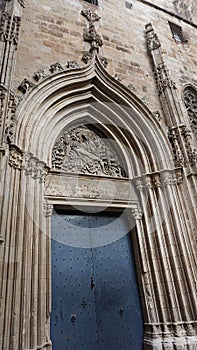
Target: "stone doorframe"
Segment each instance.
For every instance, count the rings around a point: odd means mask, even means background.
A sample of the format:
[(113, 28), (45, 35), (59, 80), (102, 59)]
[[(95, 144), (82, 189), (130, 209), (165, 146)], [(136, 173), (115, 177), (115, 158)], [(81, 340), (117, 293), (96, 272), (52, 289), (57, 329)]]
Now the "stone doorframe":
[[(17, 110), (17, 124), (15, 137), (1, 155), (3, 165), (1, 174), (2, 192), (3, 200), (1, 204), (2, 222), (0, 235), (3, 260), (1, 275), (6, 277), (1, 280), (1, 306), (0, 339), (2, 339), (2, 350), (13, 349), (28, 350), (51, 349), (50, 333), (50, 318), (51, 304), (50, 287), (50, 215), (54, 204), (64, 204), (70, 201), (71, 205), (99, 205), (114, 208), (129, 206), (136, 221), (137, 232), (134, 249), (136, 253), (138, 278), (139, 282), (144, 320), (144, 349), (165, 350), (185, 349), (194, 350), (196, 346), (196, 267), (194, 239), (192, 228), (195, 207), (191, 186), (181, 167), (177, 168), (173, 161), (173, 151), (167, 137), (166, 130), (142, 102), (135, 95), (107, 73), (96, 56), (89, 65), (56, 72), (49, 77), (45, 78), (29, 91)], [(62, 176), (52, 171), (52, 154), (55, 143), (62, 131), (83, 122), (97, 123), (106, 136), (115, 142), (115, 152), (121, 155), (128, 178), (100, 178), (95, 176), (68, 174)], [(187, 213), (185, 203), (190, 203), (191, 210)], [(98, 178), (101, 184), (100, 188), (95, 184)], [(77, 185), (71, 192), (73, 180)], [(112, 187), (116, 189), (114, 198)], [(128, 198), (128, 191), (133, 195)]]

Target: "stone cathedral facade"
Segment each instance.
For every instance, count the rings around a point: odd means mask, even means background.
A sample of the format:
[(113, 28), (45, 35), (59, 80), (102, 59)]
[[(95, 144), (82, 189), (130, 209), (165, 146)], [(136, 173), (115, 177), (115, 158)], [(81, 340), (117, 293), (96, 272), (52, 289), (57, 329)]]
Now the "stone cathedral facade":
[[(197, 350), (197, 280), (196, 257), (197, 221), (196, 214), (197, 198), (196, 194), (197, 158), (197, 9), (196, 0), (101, 0), (95, 1), (73, 0), (0, 0), (0, 224), (0, 349), (5, 350), (67, 350), (98, 349), (108, 349), (119, 350), (128, 334), (124, 348), (136, 350)], [(123, 306), (113, 304), (113, 309), (121, 326), (112, 338), (84, 346), (78, 339), (78, 346), (72, 344), (68, 335), (57, 346), (53, 337), (56, 321), (52, 322), (53, 304), (56, 297), (52, 271), (55, 267), (51, 238), (63, 224), (52, 224), (59, 210), (66, 215), (71, 212), (92, 213), (118, 213), (129, 218), (136, 276), (142, 315), (141, 346), (136, 344), (129, 327), (122, 339), (120, 330), (129, 325), (132, 316), (124, 323), (126, 311)], [(83, 251), (88, 245), (83, 241), (80, 232), (73, 244)], [(75, 310), (69, 316), (73, 331), (78, 324), (78, 314)], [(66, 252), (63, 256), (63, 272), (71, 259)], [(96, 294), (97, 282), (91, 274), (91, 290)], [(126, 254), (122, 254), (117, 271), (125, 264)], [(84, 313), (88, 306), (84, 295), (81, 306)], [(68, 292), (73, 287), (70, 280), (65, 287)], [(116, 334), (115, 345), (102, 346), (102, 342), (111, 345)], [(103, 236), (101, 245), (110, 245)], [(114, 237), (115, 228), (107, 239)], [(87, 340), (93, 329), (88, 328)], [(125, 287), (123, 299), (130, 287)], [(66, 314), (60, 317), (62, 323), (66, 318)], [(106, 308), (113, 302), (112, 296)]]

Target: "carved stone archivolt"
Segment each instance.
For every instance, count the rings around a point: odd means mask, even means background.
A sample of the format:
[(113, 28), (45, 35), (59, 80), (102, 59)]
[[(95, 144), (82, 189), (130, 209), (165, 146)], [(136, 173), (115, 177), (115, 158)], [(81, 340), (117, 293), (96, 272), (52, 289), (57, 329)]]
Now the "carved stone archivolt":
[(98, 175), (114, 177), (126, 177), (126, 173), (122, 167), (120, 161), (114, 151), (112, 151), (109, 144), (101, 133), (92, 127), (80, 126), (69, 131), (64, 132), (55, 143), (52, 154), (52, 170), (59, 170), (81, 174)]

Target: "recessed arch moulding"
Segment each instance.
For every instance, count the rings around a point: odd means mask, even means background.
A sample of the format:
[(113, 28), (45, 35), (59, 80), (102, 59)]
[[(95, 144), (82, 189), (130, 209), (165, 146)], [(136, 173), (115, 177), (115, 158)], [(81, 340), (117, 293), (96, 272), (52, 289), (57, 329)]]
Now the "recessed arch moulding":
[[(16, 134), (14, 144), (10, 145), (9, 162), (5, 176), (13, 189), (18, 183), (19, 195), (12, 197), (12, 205), (15, 210), (15, 219), (9, 219), (12, 226), (9, 239), (13, 241), (15, 254), (21, 262), (17, 276), (16, 282), (23, 295), (19, 303), (15, 292), (7, 295), (7, 302), (11, 300), (13, 309), (4, 322), (4, 333), (6, 329), (9, 335), (3, 342), (2, 349), (13, 349), (9, 346), (15, 338), (15, 349), (51, 349), (50, 335), (49, 331), (51, 303), (50, 286), (50, 217), (54, 204), (101, 208), (129, 207), (135, 220), (136, 229), (133, 240), (144, 319), (144, 349), (168, 349), (180, 349), (180, 343), (183, 349), (195, 349), (195, 291), (194, 284), (195, 274), (193, 249), (183, 209), (184, 203), (180, 188), (182, 184), (182, 170), (174, 166), (173, 157), (166, 132), (145, 105), (136, 96), (107, 73), (96, 56), (89, 65), (61, 71), (45, 78), (27, 94), (18, 109)], [(96, 173), (92, 175), (87, 173), (78, 174), (55, 171), (52, 163), (54, 147), (64, 134), (85, 126), (105, 137), (100, 141), (107, 143), (105, 152), (116, 154), (118, 164), (124, 171), (117, 176), (113, 175)], [(8, 326), (13, 322), (20, 324), (20, 329), (13, 335)], [(21, 247), (19, 251), (15, 233), (20, 230)], [(77, 178), (78, 189), (73, 191), (72, 181)], [(91, 157), (86, 148), (82, 156)], [(89, 142), (88, 138), (82, 133), (83, 142)], [(10, 282), (14, 277), (14, 271), (10, 272)], [(16, 290), (12, 282), (8, 283), (12, 283), (11, 290)], [(6, 302), (3, 308), (8, 309)], [(32, 294), (28, 293), (31, 286)], [(78, 154), (80, 145), (78, 142)]]
[[(43, 81), (33, 89), (22, 104), (18, 114), (18, 122), (16, 134), (16, 144), (26, 152), (30, 152), (36, 157), (43, 161), (49, 166), (51, 166), (51, 154), (54, 143), (63, 130), (78, 125), (85, 123), (99, 124), (99, 128), (110, 138), (115, 140), (119, 149), (126, 161), (130, 178), (140, 176), (144, 173), (155, 172), (166, 169), (172, 169), (173, 167), (171, 151), (168, 142), (166, 146), (166, 136), (161, 127), (155, 118), (147, 108), (133, 93), (128, 91), (123, 85), (109, 76), (97, 59), (92, 64), (83, 68), (78, 68), (60, 72)], [(140, 162), (144, 169), (139, 167)]]

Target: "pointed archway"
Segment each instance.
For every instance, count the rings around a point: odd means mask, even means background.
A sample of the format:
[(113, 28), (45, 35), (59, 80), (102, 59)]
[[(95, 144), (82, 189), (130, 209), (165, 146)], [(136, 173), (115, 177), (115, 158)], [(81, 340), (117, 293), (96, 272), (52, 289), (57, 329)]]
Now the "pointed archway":
[[(188, 344), (188, 350), (195, 346), (194, 331), (194, 318), (195, 292), (193, 286), (195, 275), (191, 243), (187, 236), (186, 220), (185, 213), (181, 211), (185, 201), (178, 187), (182, 187), (182, 174), (180, 169), (175, 169), (169, 143), (165, 131), (147, 108), (137, 97), (109, 75), (96, 58), (86, 67), (60, 71), (44, 79), (28, 93), (18, 109), (16, 134), (14, 144), (10, 145), (4, 179), (10, 186), (4, 205), (4, 210), (9, 207), (6, 223), (9, 234), (8, 240), (12, 243), (13, 253), (19, 263), (17, 269), (8, 270), (7, 288), (13, 292), (7, 294), (4, 309), (8, 316), (4, 321), (4, 330), (9, 329), (3, 348), (12, 343), (20, 349), (51, 349), (49, 329), (51, 304), (50, 253), (51, 212), (54, 205), (91, 206), (103, 208), (122, 208), (129, 207), (135, 219), (137, 232), (134, 243), (144, 320), (144, 349), (162, 349), (167, 345), (178, 349), (179, 344)], [(86, 171), (82, 175), (78, 168), (70, 174), (67, 168), (59, 172), (54, 169), (54, 149), (61, 140), (61, 136), (84, 125), (90, 125), (98, 130), (97, 135), (104, 135), (107, 145), (105, 149), (114, 154), (119, 167), (124, 170), (124, 175), (106, 173), (105, 162), (107, 151), (102, 159), (100, 152), (97, 161), (100, 172), (91, 174)], [(90, 157), (89, 146), (82, 151), (78, 142), (76, 153)], [(9, 324), (20, 324), (19, 331), (13, 334), (10, 330)], [(185, 249), (190, 257), (190, 264), (187, 263)], [(98, 188), (95, 182), (99, 179), (102, 185)], [(86, 168), (90, 161), (83, 158)], [(12, 303), (12, 315), (7, 311)], [(112, 185), (113, 191), (104, 191)], [(64, 151), (63, 158), (71, 154)], [(11, 253), (8, 258), (9, 264), (13, 256)], [(115, 189), (116, 197), (112, 196)]]

